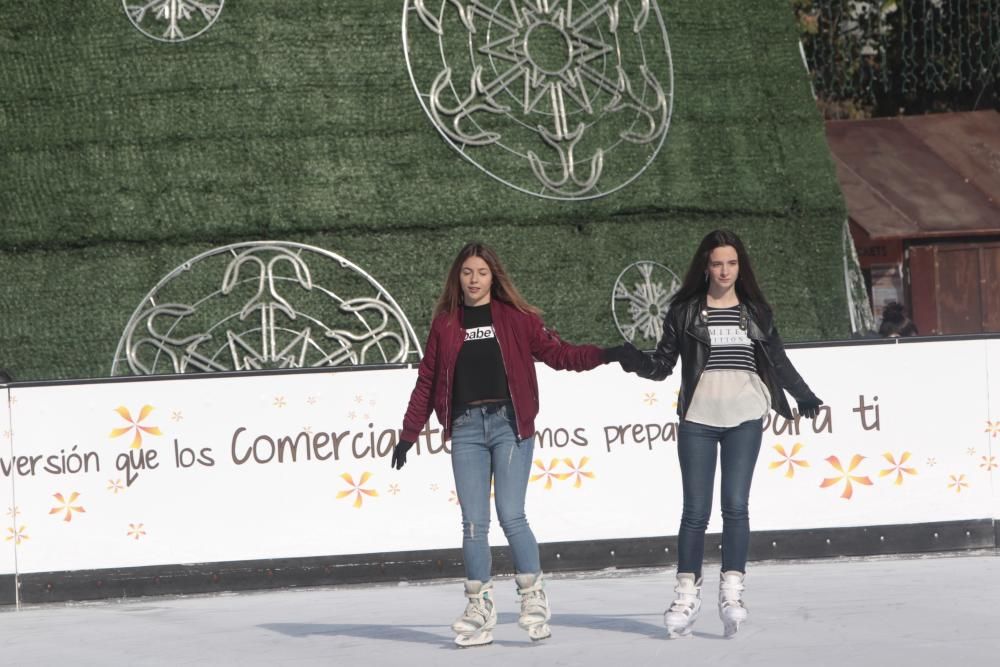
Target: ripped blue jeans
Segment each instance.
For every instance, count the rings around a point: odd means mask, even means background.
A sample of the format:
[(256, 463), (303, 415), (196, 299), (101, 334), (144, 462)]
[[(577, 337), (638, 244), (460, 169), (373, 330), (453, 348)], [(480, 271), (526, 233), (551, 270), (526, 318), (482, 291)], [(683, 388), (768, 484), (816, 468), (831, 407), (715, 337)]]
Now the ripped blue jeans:
[(497, 516), (511, 549), (516, 573), (539, 573), (541, 569), (538, 545), (525, 516), (524, 505), (533, 452), (534, 436), (518, 441), (514, 413), (510, 404), (468, 406), (457, 413), (452, 423), (452, 464), (458, 500), (461, 508), (463, 528), (463, 559), (467, 580), (490, 581), (492, 561), (489, 542), (491, 479), (493, 483)]

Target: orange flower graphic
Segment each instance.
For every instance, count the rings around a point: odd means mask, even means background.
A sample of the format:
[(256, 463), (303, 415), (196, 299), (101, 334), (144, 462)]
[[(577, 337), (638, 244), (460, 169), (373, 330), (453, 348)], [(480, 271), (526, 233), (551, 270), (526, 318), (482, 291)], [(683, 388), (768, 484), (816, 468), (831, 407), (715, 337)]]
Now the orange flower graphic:
[(65, 512), (64, 521), (69, 522), (72, 520), (73, 512), (85, 513), (87, 511), (81, 506), (74, 506), (73, 504), (81, 495), (77, 492), (73, 492), (67, 500), (61, 493), (56, 493), (52, 496), (58, 501), (59, 505), (51, 509), (49, 515)]
[(954, 488), (956, 493), (960, 493), (963, 487), (968, 489), (969, 485), (964, 474), (958, 475), (950, 475), (950, 482), (947, 487), (950, 489)]
[(16, 544), (20, 544), (24, 541), (29, 539), (29, 535), (25, 534), (26, 525), (19, 525), (16, 530), (8, 526), (7, 531), (9, 534), (5, 539), (5, 541), (12, 541)]
[(109, 480), (108, 483), (107, 489), (116, 495), (120, 492), (124, 492), (124, 486), (122, 485), (121, 478), (116, 480)]
[(985, 455), (981, 457), (982, 463), (978, 466), (989, 472), (998, 467), (995, 456), (985, 456)]
[(904, 473), (913, 475), (917, 475), (917, 469), (910, 467), (903, 467), (904, 463), (910, 458), (911, 453), (906, 451), (902, 454), (898, 464), (895, 460), (893, 455), (889, 452), (884, 453), (883, 457), (890, 463), (891, 467), (880, 471), (879, 476), (884, 477), (896, 473), (895, 485), (902, 485), (904, 478)]
[(646, 392), (644, 395), (643, 401), (646, 405), (651, 406), (658, 402), (655, 392)]
[(339, 476), (352, 488), (350, 489), (338, 492), (336, 498), (341, 499), (354, 494), (356, 498), (352, 506), (359, 510), (362, 506), (362, 494), (370, 496), (378, 496), (377, 492), (373, 489), (366, 489), (361, 487), (374, 475), (372, 473), (365, 471), (356, 485), (352, 477), (349, 473), (345, 473)]
[(448, 501), (456, 505), (459, 505), (459, 501), (455, 490), (451, 490), (450, 493)]
[(840, 497), (844, 499), (851, 499), (853, 492), (852, 482), (865, 485), (872, 485), (873, 483), (868, 476), (856, 476), (851, 474), (865, 457), (859, 454), (855, 454), (850, 463), (847, 471), (845, 472), (838, 457), (833, 455), (825, 459), (834, 469), (841, 473), (839, 477), (826, 478), (820, 483), (820, 488), (826, 488), (834, 485), (838, 483), (842, 480), (846, 481), (844, 491)]
[(532, 482), (545, 478), (546, 482), (544, 488), (549, 491), (552, 487), (552, 479), (566, 480), (572, 473), (554, 473), (553, 470), (559, 463), (559, 459), (553, 458), (547, 468), (540, 460), (536, 459), (533, 464), (543, 472), (531, 476), (529, 481)]
[(567, 478), (575, 476), (574, 488), (580, 488), (582, 484), (582, 478), (586, 477), (591, 479), (595, 479), (595, 473), (582, 470), (589, 461), (589, 457), (582, 457), (578, 465), (574, 465), (572, 459), (568, 458), (563, 459), (563, 463), (572, 470), (570, 473), (565, 473)]
[(144, 426), (140, 424), (155, 408), (150, 405), (143, 405), (140, 410), (138, 418), (133, 420), (129, 410), (124, 406), (120, 406), (114, 410), (125, 420), (129, 422), (130, 426), (113, 429), (110, 433), (110, 438), (117, 438), (135, 429), (135, 434), (131, 444), (131, 449), (136, 449), (142, 447), (142, 431), (152, 435), (159, 436), (163, 434), (158, 427), (152, 426)]
[(808, 461), (801, 459), (793, 459), (805, 446), (800, 442), (796, 442), (792, 447), (790, 452), (786, 452), (782, 444), (778, 443), (773, 448), (782, 458), (769, 464), (769, 469), (775, 469), (787, 464), (787, 469), (784, 475), (787, 478), (793, 478), (795, 470), (794, 466), (809, 467)]
[(143, 529), (145, 525), (141, 523), (135, 524), (129, 523), (129, 529), (127, 535), (134, 538), (135, 540), (139, 540), (141, 537), (146, 535), (146, 531)]
[(1000, 431), (1000, 421), (992, 421), (986, 420), (986, 427), (984, 432), (990, 433), (991, 437), (996, 437)]

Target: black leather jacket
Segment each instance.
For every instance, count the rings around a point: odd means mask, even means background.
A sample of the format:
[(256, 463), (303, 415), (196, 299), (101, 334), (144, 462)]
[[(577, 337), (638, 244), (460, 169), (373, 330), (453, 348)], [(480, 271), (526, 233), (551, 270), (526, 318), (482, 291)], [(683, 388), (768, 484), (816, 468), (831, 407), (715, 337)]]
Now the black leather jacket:
[[(672, 303), (665, 317), (663, 334), (654, 352), (645, 355), (645, 361), (636, 374), (649, 379), (662, 380), (671, 375), (679, 355), (682, 362), (682, 377), (677, 412), (682, 421), (694, 394), (695, 389), (708, 360), (710, 349), (710, 340), (707, 322), (707, 305), (702, 298), (678, 304)], [(788, 420), (794, 417), (782, 390), (787, 390), (798, 402), (816, 397), (789, 361), (769, 310), (740, 303), (740, 326), (745, 329), (753, 344), (757, 371), (770, 392), (773, 410)]]

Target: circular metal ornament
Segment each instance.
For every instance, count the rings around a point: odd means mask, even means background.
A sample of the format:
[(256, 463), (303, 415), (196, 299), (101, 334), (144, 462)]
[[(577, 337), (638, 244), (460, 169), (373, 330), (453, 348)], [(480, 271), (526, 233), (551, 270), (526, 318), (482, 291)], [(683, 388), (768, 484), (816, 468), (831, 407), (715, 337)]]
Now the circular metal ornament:
[(656, 0), (405, 0), (401, 34), (408, 71), (422, 108), (445, 141), (464, 157), (493, 178), (521, 192), (548, 199), (581, 200), (603, 197), (631, 183), (652, 163), (664, 143), (671, 118), (673, 101), (673, 71), (666, 26)]
[(317, 247), (291, 242), (258, 241), (232, 244), (207, 251), (181, 264), (160, 280), (137, 307), (125, 327), (111, 367), (111, 375), (138, 375), (351, 365), (416, 362), (423, 355), (415, 331), (393, 298), (371, 275), (339, 255)]
[(623, 338), (641, 349), (651, 349), (657, 344), (663, 332), (663, 322), (671, 299), (681, 286), (682, 281), (670, 268), (653, 261), (640, 261), (627, 266), (618, 276), (613, 289), (611, 302), (612, 312), (616, 327)]
[(191, 40), (207, 31), (215, 22), (222, 11), (225, 0), (216, 0), (208, 2), (197, 0), (122, 0), (122, 5), (128, 18), (135, 28), (148, 37), (157, 41), (175, 43)]

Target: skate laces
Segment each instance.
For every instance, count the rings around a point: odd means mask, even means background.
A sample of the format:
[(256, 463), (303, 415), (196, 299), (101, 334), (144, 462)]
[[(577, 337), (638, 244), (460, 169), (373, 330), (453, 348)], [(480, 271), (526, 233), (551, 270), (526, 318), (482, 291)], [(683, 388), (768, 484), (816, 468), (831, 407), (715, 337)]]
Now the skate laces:
[(536, 584), (529, 588), (519, 590), (522, 614), (539, 614), (544, 615), (547, 608), (547, 600), (540, 584)]
[(720, 606), (724, 607), (736, 606), (743, 607), (744, 604), (741, 598), (741, 594), (745, 587), (741, 581), (735, 581), (729, 582), (724, 579), (720, 584), (719, 595), (720, 593)]
[(462, 619), (479, 620), (483, 621), (480, 625), (485, 624), (490, 617), (490, 606), (491, 602), (485, 594), (471, 594), (467, 596), (469, 600)]
[(690, 614), (693, 610), (697, 599), (692, 595), (683, 594), (673, 601), (668, 609), (668, 612)]
[(668, 612), (691, 614), (698, 603), (700, 580), (689, 579), (685, 578), (679, 580), (674, 590), (678, 597), (673, 601), (668, 609)]

